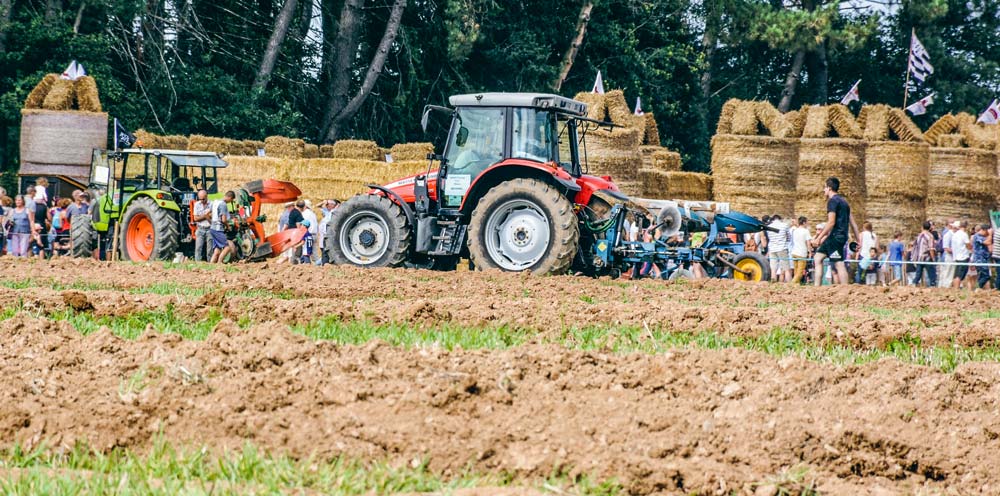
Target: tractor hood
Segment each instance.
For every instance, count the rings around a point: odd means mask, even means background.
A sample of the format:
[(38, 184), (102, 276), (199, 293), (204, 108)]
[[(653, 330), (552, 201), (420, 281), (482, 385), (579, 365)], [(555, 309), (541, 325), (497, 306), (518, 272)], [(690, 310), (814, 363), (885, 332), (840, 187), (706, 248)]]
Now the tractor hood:
[[(416, 177), (422, 174), (416, 174), (384, 185), (384, 187), (399, 195), (405, 203), (413, 203), (415, 200), (414, 186)], [(437, 180), (438, 170), (433, 170), (426, 174), (428, 190), (428, 194), (431, 199), (437, 200)], [(374, 193), (374, 190), (369, 193)]]

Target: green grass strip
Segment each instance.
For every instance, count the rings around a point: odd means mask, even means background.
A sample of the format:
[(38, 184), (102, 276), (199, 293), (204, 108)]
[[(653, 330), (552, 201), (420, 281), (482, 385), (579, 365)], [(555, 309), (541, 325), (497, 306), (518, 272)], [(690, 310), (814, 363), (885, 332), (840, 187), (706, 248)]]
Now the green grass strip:
[[(510, 486), (515, 480), (506, 474), (486, 475), (466, 471), (448, 480), (435, 474), (421, 460), (396, 468), (386, 463), (369, 463), (343, 458), (324, 460), (309, 458), (299, 460), (286, 456), (268, 454), (248, 444), (240, 450), (214, 455), (207, 449), (190, 450), (176, 449), (160, 437), (149, 451), (141, 454), (128, 450), (117, 449), (107, 453), (95, 452), (81, 445), (64, 452), (41, 447), (28, 451), (18, 445), (0, 453), (0, 480), (0, 492), (7, 494), (75, 495), (80, 494), (156, 495), (193, 494), (284, 494), (302, 492), (339, 495), (386, 494), (401, 492), (445, 492), (461, 488)], [(561, 474), (554, 474), (545, 480), (535, 481), (539, 487), (572, 488), (572, 493), (600, 496), (612, 496), (623, 492), (620, 486), (612, 481), (593, 484), (588, 477), (571, 480)]]

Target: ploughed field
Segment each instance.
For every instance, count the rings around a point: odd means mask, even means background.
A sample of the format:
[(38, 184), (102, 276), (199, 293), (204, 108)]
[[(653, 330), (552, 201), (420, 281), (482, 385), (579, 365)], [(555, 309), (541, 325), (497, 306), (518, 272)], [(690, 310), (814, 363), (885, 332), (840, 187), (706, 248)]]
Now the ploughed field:
[(792, 494), (1000, 493), (1000, 297), (997, 293), (850, 286), (817, 288), (726, 281), (638, 282), (508, 274), (273, 265), (125, 264), (66, 259), (53, 261), (0, 259), (0, 487), (5, 492), (119, 492), (122, 487), (165, 493), (414, 493), (452, 489), (458, 494)]

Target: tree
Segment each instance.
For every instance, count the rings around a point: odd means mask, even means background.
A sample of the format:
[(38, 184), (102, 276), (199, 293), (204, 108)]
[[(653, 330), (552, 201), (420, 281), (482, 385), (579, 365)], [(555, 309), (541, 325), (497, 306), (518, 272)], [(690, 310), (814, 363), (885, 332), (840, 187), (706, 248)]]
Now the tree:
[(285, 0), (281, 11), (275, 22), (274, 28), (269, 39), (253, 84), (255, 90), (262, 91), (266, 88), (270, 78), (283, 43), (287, 35), (297, 4), (297, 0)]

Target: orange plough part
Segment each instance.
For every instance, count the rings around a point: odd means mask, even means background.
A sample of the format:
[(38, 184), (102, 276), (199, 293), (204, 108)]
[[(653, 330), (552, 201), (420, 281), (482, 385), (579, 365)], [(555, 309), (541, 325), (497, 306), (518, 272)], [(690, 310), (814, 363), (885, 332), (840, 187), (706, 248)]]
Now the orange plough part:
[(270, 251), (266, 256), (275, 258), (288, 248), (300, 242), (306, 234), (306, 229), (301, 227), (265, 236), (262, 223), (258, 221), (262, 204), (277, 204), (297, 200), (302, 193), (300, 189), (291, 182), (282, 181), (271, 179), (260, 180), (246, 184), (246, 190), (254, 197), (249, 218), (250, 228), (256, 238), (270, 244)]

